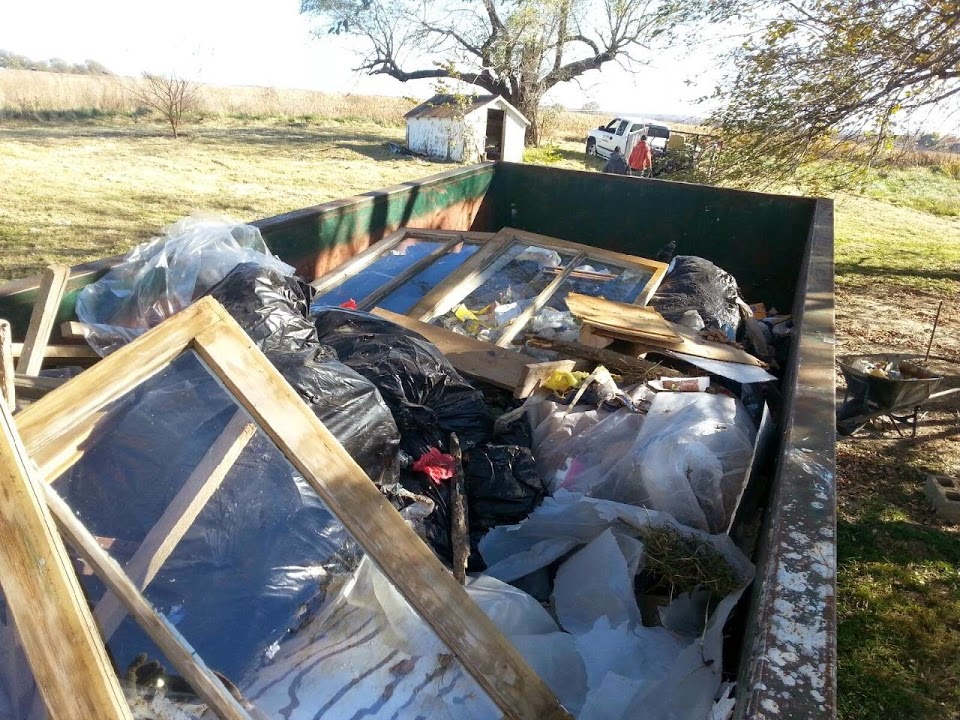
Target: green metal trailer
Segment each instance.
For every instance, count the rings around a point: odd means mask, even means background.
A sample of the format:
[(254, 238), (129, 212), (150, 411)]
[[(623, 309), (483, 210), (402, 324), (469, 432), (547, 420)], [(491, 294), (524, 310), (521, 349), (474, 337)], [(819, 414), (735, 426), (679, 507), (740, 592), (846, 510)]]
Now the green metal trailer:
[[(308, 280), (318, 277), (402, 226), (495, 232), (506, 226), (648, 258), (672, 239), (681, 253), (706, 257), (735, 275), (745, 295), (792, 312), (795, 325), (788, 365), (783, 373), (774, 447), (748, 489), (759, 533), (751, 548), (758, 570), (751, 597), (731, 623), (730, 658), (739, 670), (736, 718), (830, 718), (836, 715), (836, 530), (834, 346), (833, 208), (831, 200), (766, 194), (510, 163), (484, 163), (254, 222), (272, 250)], [(0, 285), (0, 316), (12, 321), (15, 339), (22, 339), (37, 293), (38, 279), (24, 279)], [(119, 260), (111, 258), (74, 267), (58, 320), (73, 320), (76, 293)]]

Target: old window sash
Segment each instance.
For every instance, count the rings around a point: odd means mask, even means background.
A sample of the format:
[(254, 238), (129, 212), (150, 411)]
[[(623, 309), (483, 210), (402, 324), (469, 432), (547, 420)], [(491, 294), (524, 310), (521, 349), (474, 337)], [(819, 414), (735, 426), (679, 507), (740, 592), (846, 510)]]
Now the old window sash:
[(649, 279), (632, 304), (646, 305), (661, 283), (668, 267), (665, 263), (588, 246), (511, 228), (503, 228), (487, 244), (488, 253), (478, 252), (425, 296), (408, 314), (417, 320), (430, 322), (448, 312), (495, 273), (495, 261), (515, 245), (534, 246), (573, 256), (558, 273), (557, 277), (536, 297), (532, 304), (506, 328), (496, 344), (501, 347), (507, 347), (526, 324), (550, 299), (559, 289), (565, 280), (576, 271), (577, 266), (586, 261), (594, 261), (621, 269), (630, 269), (651, 274)]
[[(550, 690), (408, 525), (242, 330), (214, 299), (204, 298), (22, 411), (16, 421), (25, 446), (48, 484), (78, 460), (107, 407), (157, 373), (186, 351), (192, 350), (291, 463), (415, 611), (429, 625), (506, 717), (535, 720), (570, 717)], [(72, 513), (67, 505), (48, 488), (49, 507), (67, 537), (188, 681), (221, 717), (240, 720), (248, 716), (203, 664), (165, 618), (156, 612), (129, 578)], [(211, 464), (234, 447), (244, 429), (235, 427), (219, 451), (211, 448)], [(186, 511), (165, 521), (174, 533), (189, 512), (190, 501)]]
[(410, 265), (390, 281), (375, 289), (365, 297), (355, 299), (358, 309), (365, 310), (371, 309), (397, 289), (405, 284), (446, 255), (461, 244), (480, 245), (493, 237), (493, 233), (420, 229), (416, 228), (401, 228), (311, 283), (318, 295), (331, 291), (365, 270), (404, 242), (418, 240), (441, 243), (439, 247)]

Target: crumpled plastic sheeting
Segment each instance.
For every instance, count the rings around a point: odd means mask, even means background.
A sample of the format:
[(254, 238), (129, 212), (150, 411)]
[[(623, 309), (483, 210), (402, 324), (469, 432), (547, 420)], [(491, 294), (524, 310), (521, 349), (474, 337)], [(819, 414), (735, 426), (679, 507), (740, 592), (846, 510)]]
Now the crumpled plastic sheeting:
[(718, 394), (657, 392), (645, 416), (623, 408), (612, 412), (604, 410), (574, 410), (555, 403), (542, 403), (531, 416), (534, 426), (534, 451), (540, 472), (553, 492), (564, 489), (596, 497), (668, 512), (685, 525), (713, 532), (725, 531), (736, 507), (750, 463), (756, 431), (747, 411), (737, 399)]
[(493, 421), (482, 394), (461, 377), (436, 347), (417, 334), (368, 313), (333, 308), (320, 310), (314, 317), (320, 341), (334, 348), (341, 362), (351, 367), (375, 385), (392, 411), (401, 435), (401, 448), (415, 459), (435, 447), (447, 452), (450, 432), (456, 432), (465, 451), (490, 439), (493, 428)]
[(108, 354), (186, 307), (223, 279), (237, 264), (249, 262), (272, 269), (284, 275), (292, 275), (295, 269), (270, 254), (258, 228), (229, 219), (191, 215), (163, 229), (164, 234), (139, 245), (126, 255), (122, 263), (112, 269), (102, 278), (84, 288), (78, 296), (76, 307), (78, 320), (93, 327), (86, 340), (101, 355)]
[(669, 321), (681, 323), (687, 311), (696, 311), (706, 326), (718, 327), (733, 340), (741, 324), (740, 312), (736, 302), (739, 292), (737, 281), (732, 275), (708, 260), (694, 256), (676, 256), (671, 263), (669, 271), (649, 304)]
[[(347, 578), (339, 595), (297, 633), (281, 645), (271, 663), (239, 683), (245, 697), (267, 716), (303, 720), (319, 717), (384, 717), (398, 720), (443, 717), (483, 720), (501, 718), (502, 714), (429, 627), (367, 557), (353, 575)], [(523, 593), (493, 578), (469, 579), (465, 590), (515, 644), (522, 655), (569, 707), (581, 702), (586, 689), (585, 673), (570, 636), (560, 632), (545, 610)]]
[[(587, 675), (587, 692), (578, 720), (616, 720), (643, 717), (683, 720), (706, 717), (720, 688), (724, 624), (753, 575), (753, 566), (726, 535), (711, 535), (683, 526), (668, 514), (559, 490), (521, 524), (493, 529), (479, 546), (488, 565), (488, 575), (514, 581), (536, 572), (580, 546), (587, 545), (559, 567), (553, 598), (562, 625), (565, 617), (576, 629), (576, 644)], [(713, 546), (729, 563), (741, 581), (739, 589), (722, 599), (704, 625), (704, 597), (680, 596), (661, 612), (665, 627), (648, 628), (629, 618), (632, 612), (622, 580), (625, 567), (630, 567), (636, 554), (616, 536), (637, 537), (644, 527), (668, 526)], [(567, 595), (588, 592), (606, 596), (587, 604)], [(610, 612), (616, 619), (597, 614), (591, 618), (591, 612)]]

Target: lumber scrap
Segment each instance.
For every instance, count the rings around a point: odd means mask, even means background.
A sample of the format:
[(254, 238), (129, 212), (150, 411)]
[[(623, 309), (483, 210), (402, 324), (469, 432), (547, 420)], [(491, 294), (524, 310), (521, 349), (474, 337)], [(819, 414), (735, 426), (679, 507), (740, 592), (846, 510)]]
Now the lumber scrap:
[(12, 330), (8, 321), (0, 319), (0, 395), (3, 402), (11, 413), (16, 411), (15, 386), (15, 373), (12, 348)]
[(25, 375), (37, 375), (42, 366), (45, 355), (44, 351), (49, 341), (64, 292), (70, 276), (70, 268), (62, 265), (51, 265), (43, 273), (38, 293), (38, 299), (33, 309), (20, 356), (16, 368), (16, 372)]
[(464, 585), (466, 580), (466, 572), (470, 551), (469, 531), (465, 479), (462, 462), (462, 455), (459, 440), (455, 433), (451, 433), (450, 440), (450, 453), (454, 459), (454, 474), (451, 480), (451, 540), (453, 560), (453, 576), (460, 585)]
[[(148, 533), (133, 556), (124, 566), (125, 573), (141, 592), (146, 588), (172, 553), (223, 481), (257, 430), (243, 412), (238, 411), (187, 479), (180, 490)], [(97, 605), (94, 612), (104, 638), (108, 641), (122, 621), (125, 613), (116, 595), (108, 592)]]
[[(665, 320), (657, 313), (658, 320), (652, 318), (653, 309), (581, 295), (578, 303), (570, 307), (572, 313), (582, 319), (584, 328), (589, 328), (589, 338), (597, 335), (632, 342), (631, 354), (639, 354), (660, 348), (689, 355), (723, 361), (765, 367), (764, 363), (752, 355), (731, 345), (705, 340), (695, 331), (682, 325)], [(665, 335), (666, 330), (673, 334), (669, 337)]]
[(519, 352), (508, 350), (486, 342), (379, 308), (374, 308), (373, 314), (419, 334), (436, 346), (459, 372), (511, 391), (519, 398), (526, 398), (537, 389), (542, 381), (556, 370), (573, 370), (576, 362), (568, 361), (540, 362)]
[[(100, 356), (91, 348), (86, 345), (79, 345), (58, 344), (54, 345), (46, 345), (43, 349), (43, 360), (69, 361), (84, 365), (101, 360)], [(21, 358), (24, 351), (25, 343), (12, 343), (12, 353), (15, 358)]]
[(610, 371), (632, 377), (641, 377), (645, 379), (651, 379), (659, 377), (685, 377), (689, 374), (644, 359), (605, 348), (598, 348), (580, 344), (528, 335), (522, 340), (526, 345), (553, 351), (570, 358), (576, 358), (605, 366)]
[(66, 321), (60, 324), (60, 333), (63, 338), (69, 340), (82, 340), (87, 337), (89, 325), (76, 321)]
[(48, 377), (15, 375), (14, 382), (17, 394), (19, 397), (31, 400), (35, 400), (58, 388), (70, 379), (66, 377)]
[(129, 720), (131, 716), (115, 673), (86, 602), (66, 549), (57, 531), (46, 503), (45, 486), (36, 476), (8, 408), (0, 403), (0, 485), (4, 489), (0, 507), (0, 579), (7, 605), (15, 623), (45, 706), (51, 718), (95, 718), (107, 720)]

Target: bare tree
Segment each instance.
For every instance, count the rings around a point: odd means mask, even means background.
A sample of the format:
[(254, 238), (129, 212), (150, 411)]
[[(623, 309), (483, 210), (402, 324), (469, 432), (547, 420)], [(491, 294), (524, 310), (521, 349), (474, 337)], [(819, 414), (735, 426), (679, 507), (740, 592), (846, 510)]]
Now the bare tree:
[[(503, 96), (529, 118), (528, 141), (537, 142), (539, 104), (545, 93), (554, 86), (615, 61), (623, 63), (642, 62), (636, 53), (649, 52), (654, 42), (667, 40), (676, 28), (726, 16), (738, 3), (729, 0), (488, 0), (301, 0), (301, 12), (326, 20), (330, 32), (353, 34), (365, 39), (369, 51), (359, 68), (371, 74), (384, 74), (403, 82), (420, 79), (453, 78)], [(409, 64), (423, 64), (411, 70)]]
[(140, 83), (133, 87), (132, 92), (138, 102), (159, 112), (171, 126), (174, 139), (178, 138), (184, 114), (196, 108), (199, 100), (199, 89), (196, 83), (173, 74), (162, 75), (144, 72)]

